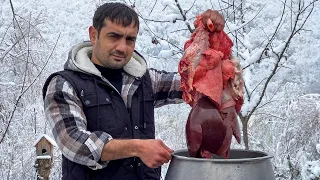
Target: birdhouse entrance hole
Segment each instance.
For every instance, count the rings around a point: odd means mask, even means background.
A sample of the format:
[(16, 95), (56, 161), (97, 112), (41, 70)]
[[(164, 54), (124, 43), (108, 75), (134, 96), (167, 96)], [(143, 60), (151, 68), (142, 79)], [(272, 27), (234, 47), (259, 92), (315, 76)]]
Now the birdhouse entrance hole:
[(47, 150), (46, 149), (42, 149), (42, 154), (46, 154), (47, 152)]

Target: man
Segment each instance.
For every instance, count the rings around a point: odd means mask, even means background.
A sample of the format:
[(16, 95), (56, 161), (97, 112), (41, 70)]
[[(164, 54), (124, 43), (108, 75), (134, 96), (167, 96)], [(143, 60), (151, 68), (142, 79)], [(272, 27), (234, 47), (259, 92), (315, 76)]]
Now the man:
[[(63, 179), (112, 179), (116, 180), (129, 179), (160, 179), (160, 166), (169, 161), (173, 150), (168, 147), (160, 140), (155, 140), (154, 113), (154, 108), (171, 103), (181, 103), (180, 78), (177, 73), (170, 73), (147, 68), (144, 58), (134, 50), (138, 32), (139, 22), (137, 14), (129, 7), (120, 3), (105, 3), (96, 10), (93, 19), (93, 26), (89, 27), (90, 42), (77, 45), (71, 50), (63, 71), (52, 74), (45, 83), (43, 90), (45, 114), (52, 127), (54, 137), (63, 155), (62, 168)], [(208, 10), (202, 15), (205, 23), (209, 17), (213, 22), (217, 30), (222, 30), (224, 26), (224, 18), (216, 11)]]

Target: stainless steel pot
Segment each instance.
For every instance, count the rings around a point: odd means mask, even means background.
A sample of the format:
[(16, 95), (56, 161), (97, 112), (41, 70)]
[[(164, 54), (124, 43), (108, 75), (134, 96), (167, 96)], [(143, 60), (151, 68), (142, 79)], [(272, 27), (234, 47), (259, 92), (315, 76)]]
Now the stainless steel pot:
[(258, 151), (240, 150), (230, 150), (229, 158), (227, 160), (223, 157), (215, 156), (211, 159), (193, 158), (189, 157), (187, 149), (183, 150), (178, 150), (174, 152), (173, 157), (171, 161), (166, 175), (165, 180), (275, 180), (274, 174), (270, 159), (272, 157), (263, 152)]

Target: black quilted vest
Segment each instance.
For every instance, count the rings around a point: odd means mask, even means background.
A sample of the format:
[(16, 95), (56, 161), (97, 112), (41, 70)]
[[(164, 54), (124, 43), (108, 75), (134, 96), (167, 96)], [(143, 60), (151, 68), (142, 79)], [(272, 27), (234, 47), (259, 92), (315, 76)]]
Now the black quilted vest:
[[(52, 78), (57, 75), (63, 76), (73, 87), (81, 100), (87, 120), (87, 130), (92, 131), (103, 131), (108, 133), (115, 139), (155, 139), (154, 113), (154, 103), (155, 99), (151, 84), (150, 74), (146, 73), (142, 78), (136, 78), (139, 84), (137, 91), (133, 94), (131, 109), (127, 109), (121, 96), (111, 87), (99, 77), (77, 72), (65, 70), (52, 74), (47, 80), (43, 89), (43, 95), (46, 94), (47, 87)], [(92, 170), (86, 166), (75, 163), (63, 156), (62, 165), (63, 180), (127, 180), (144, 179), (149, 180), (160, 179), (161, 172), (160, 168), (153, 169), (148, 167), (138, 158), (129, 158), (118, 160), (110, 161), (106, 168), (98, 170)]]

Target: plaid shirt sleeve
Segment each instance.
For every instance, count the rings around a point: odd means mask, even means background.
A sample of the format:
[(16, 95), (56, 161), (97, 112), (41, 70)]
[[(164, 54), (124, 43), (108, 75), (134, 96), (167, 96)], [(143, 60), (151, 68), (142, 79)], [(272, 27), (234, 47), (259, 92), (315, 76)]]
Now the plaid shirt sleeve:
[(182, 91), (180, 91), (180, 76), (178, 73), (174, 72), (159, 71), (155, 69), (149, 69), (149, 72), (152, 84), (153, 92), (155, 93), (156, 97), (155, 107), (160, 107), (164, 105), (171, 104), (176, 104), (184, 102), (182, 99)]
[(85, 165), (92, 169), (101, 169), (107, 166), (108, 162), (101, 162), (101, 156), (104, 145), (109, 142), (112, 138), (109, 134), (101, 131), (97, 131), (91, 132), (87, 131), (87, 121), (82, 108), (82, 104), (71, 84), (66, 81), (63, 77), (58, 75), (53, 78), (49, 84), (44, 101), (44, 108), (46, 117), (52, 128), (52, 132), (58, 146), (65, 157), (74, 162), (80, 164)]

